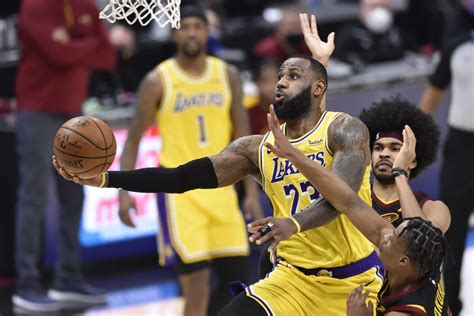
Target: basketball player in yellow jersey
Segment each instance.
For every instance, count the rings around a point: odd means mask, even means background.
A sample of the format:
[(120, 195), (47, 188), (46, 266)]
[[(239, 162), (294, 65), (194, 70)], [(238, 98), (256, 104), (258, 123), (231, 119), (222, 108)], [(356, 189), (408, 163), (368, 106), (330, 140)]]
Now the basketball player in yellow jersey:
[[(241, 85), (238, 71), (222, 60), (206, 55), (205, 49), (208, 36), (206, 19), (203, 11), (197, 7), (183, 7), (181, 11), (181, 29), (173, 31), (173, 39), (177, 47), (177, 56), (163, 62), (150, 72), (141, 85), (138, 104), (122, 157), (122, 170), (133, 169), (136, 161), (138, 145), (143, 133), (155, 117), (163, 144), (159, 162), (163, 167), (172, 168), (193, 159), (214, 154), (224, 149), (230, 142), (232, 136), (238, 137), (249, 134), (247, 116), (241, 105)], [(160, 265), (174, 265), (178, 273), (185, 300), (185, 315), (214, 315), (232, 299), (227, 287), (229, 282), (246, 277), (245, 267), (249, 251), (244, 221), (238, 206), (237, 196), (232, 186), (209, 191), (198, 190), (179, 195), (159, 193), (157, 197), (160, 223), (158, 239)], [(133, 226), (128, 210), (134, 206), (128, 192), (120, 191), (120, 217), (123, 223)], [(218, 284), (210, 294), (210, 261), (217, 258), (211, 264), (218, 277)], [(258, 206), (258, 190), (256, 182), (250, 179), (254, 184), (254, 195)]]
[[(280, 243), (277, 249), (278, 263), (273, 271), (264, 279), (252, 285), (236, 297), (221, 311), (220, 315), (346, 315), (346, 296), (361, 283), (373, 293), (370, 299), (375, 300), (383, 282), (380, 276), (383, 269), (370, 243), (352, 224), (345, 215), (341, 215), (330, 223), (308, 231), (302, 210), (311, 203), (313, 210), (325, 210), (337, 212), (330, 204), (324, 201), (313, 187), (288, 160), (279, 158), (262, 146), (273, 139), (272, 134), (256, 135), (239, 138), (217, 155), (197, 159), (173, 168), (153, 168), (129, 171), (109, 172), (90, 180), (83, 180), (68, 174), (55, 165), (62, 176), (81, 184), (103, 187), (112, 187), (141, 192), (170, 192), (179, 193), (197, 189), (229, 186), (250, 174), (260, 181), (273, 203), (275, 215), (292, 224), (298, 230), (307, 230), (291, 236), (288, 241)], [(366, 201), (370, 200), (370, 188), (368, 184), (368, 167), (370, 159), (367, 129), (361, 121), (346, 114), (322, 111), (320, 105), (327, 86), (327, 74), (323, 64), (308, 56), (294, 56), (280, 66), (274, 101), (275, 110), (278, 117), (286, 122), (283, 127), (286, 137), (316, 163), (332, 170)], [(313, 18), (311, 38), (324, 49), (320, 50), (328, 58), (332, 52), (333, 43), (324, 43), (317, 36), (316, 25)]]

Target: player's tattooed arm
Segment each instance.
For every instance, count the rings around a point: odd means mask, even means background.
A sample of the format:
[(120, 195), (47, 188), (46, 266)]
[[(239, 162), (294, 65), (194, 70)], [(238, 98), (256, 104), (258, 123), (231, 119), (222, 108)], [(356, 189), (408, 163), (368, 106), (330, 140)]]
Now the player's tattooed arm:
[(359, 190), (366, 168), (370, 162), (369, 134), (367, 128), (364, 123), (357, 118), (352, 117), (348, 115), (341, 115), (330, 125), (328, 133), (329, 141), (328, 143), (330, 148), (334, 153), (334, 158), (332, 171), (342, 179), (356, 192)]
[[(369, 135), (366, 127), (359, 119), (346, 115), (341, 115), (330, 125), (328, 133), (328, 143), (330, 148), (334, 154), (334, 158), (332, 167), (332, 171), (347, 183), (356, 193), (359, 189), (367, 166), (370, 162)], [(322, 200), (311, 204), (295, 215), (295, 218), (300, 224), (302, 231), (323, 225), (331, 221), (340, 214), (332, 205), (325, 200)]]
[(234, 141), (221, 152), (217, 155), (210, 157), (214, 167), (218, 182), (218, 187), (228, 186), (237, 182), (247, 175), (251, 175), (259, 182), (261, 182), (261, 178), (258, 167), (258, 149), (263, 137), (262, 135), (253, 135), (239, 138)]

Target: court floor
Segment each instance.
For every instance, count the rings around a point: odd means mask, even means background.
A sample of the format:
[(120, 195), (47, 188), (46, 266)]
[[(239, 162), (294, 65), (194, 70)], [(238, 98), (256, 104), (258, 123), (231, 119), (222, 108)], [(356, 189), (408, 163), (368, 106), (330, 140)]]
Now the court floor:
[[(0, 301), (0, 316), (15, 315), (38, 315), (51, 316), (56, 315), (60, 316), (67, 315), (102, 316), (122, 316), (137, 315), (146, 316), (150, 315), (173, 316), (182, 314), (183, 304), (178, 285), (175, 279), (168, 274), (150, 269), (147, 271), (136, 271), (132, 273), (128, 272), (110, 277), (98, 277), (92, 280), (93, 284), (111, 290), (107, 296), (107, 305), (86, 308), (80, 307), (72, 309), (67, 309), (54, 313), (31, 314), (21, 310), (13, 309), (10, 303), (11, 291), (1, 290)], [(464, 301), (474, 302), (474, 227), (468, 235), (466, 252), (462, 272), (463, 286), (461, 295)], [(461, 316), (474, 316), (474, 310), (469, 303), (470, 310), (464, 310)]]
[[(170, 290), (179, 292), (176, 284), (176, 289), (172, 288), (170, 282), (165, 284), (157, 285), (150, 287), (131, 289), (125, 291), (113, 292), (109, 295), (109, 306), (104, 309), (99, 308), (95, 310), (87, 311), (84, 315), (91, 316), (107, 316), (111, 315), (118, 316), (139, 315), (148, 316), (157, 315), (170, 316), (181, 315), (183, 307), (183, 300), (179, 297), (159, 299), (154, 299), (148, 302), (141, 302), (139, 303), (128, 300), (132, 297), (140, 297), (140, 299), (147, 297), (152, 298), (152, 292), (159, 295), (159, 288), (165, 285)], [(470, 302), (474, 301), (474, 229), (471, 229), (468, 238), (466, 251), (463, 264), (462, 277), (463, 282), (462, 295), (464, 302)], [(474, 315), (474, 310), (469, 303), (470, 310), (463, 310), (462, 316), (470, 316)], [(123, 303), (125, 301), (129, 302), (125, 307)], [(120, 298), (128, 298), (123, 300)], [(117, 302), (114, 306), (113, 302)]]

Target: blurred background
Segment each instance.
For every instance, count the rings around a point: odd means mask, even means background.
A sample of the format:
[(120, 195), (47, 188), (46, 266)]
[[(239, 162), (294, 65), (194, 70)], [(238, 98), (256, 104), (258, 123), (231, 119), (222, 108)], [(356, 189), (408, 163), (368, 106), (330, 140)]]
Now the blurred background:
[[(336, 31), (336, 49), (329, 65), (328, 109), (358, 116), (361, 109), (384, 97), (399, 94), (417, 104), (440, 58), (440, 52), (454, 34), (446, 34), (447, 17), (459, 4), (454, 0), (390, 0), (391, 18), (367, 21), (364, 12), (365, 1), (351, 0), (302, 0), (298, 1), (272, 0), (203, 0), (197, 2), (207, 9), (210, 30), (208, 53), (217, 56), (238, 67), (244, 84), (244, 104), (249, 112), (254, 133), (264, 133), (267, 125), (256, 117), (265, 112), (276, 82), (276, 71), (282, 61), (293, 54), (307, 52), (300, 30), (297, 12), (306, 12), (317, 16), (320, 35), (324, 40), (331, 31)], [(181, 308), (179, 289), (172, 269), (158, 267), (156, 251), (157, 216), (155, 197), (150, 194), (134, 194), (138, 202), (135, 230), (120, 224), (117, 213), (118, 204), (116, 191), (111, 189), (100, 190), (86, 187), (82, 221), (79, 235), (84, 271), (94, 284), (109, 290), (108, 305), (74, 311), (94, 315), (128, 315), (132, 314), (179, 315)], [(169, 26), (163, 28), (154, 23), (144, 26), (105, 22), (109, 38), (116, 50), (118, 62), (113, 72), (93, 71), (90, 82), (88, 96), (83, 105), (83, 113), (103, 119), (112, 126), (118, 143), (117, 158), (110, 170), (119, 170), (118, 163), (135, 105), (138, 85), (147, 72), (175, 53)], [(17, 35), (17, 21), (21, 0), (0, 1), (0, 176), (0, 315), (15, 313), (10, 303), (15, 283), (15, 271), (13, 261), (16, 193), (18, 182), (17, 158), (15, 147), (15, 78), (21, 51)], [(51, 273), (57, 254), (55, 239), (58, 230), (57, 197), (50, 189), (44, 229), (42, 268), (47, 278)], [(160, 153), (160, 131), (152, 126), (146, 133), (140, 145), (137, 167), (155, 166)], [(474, 300), (474, 223), (471, 218), (463, 272), (463, 301)], [(411, 184), (415, 190), (422, 190), (435, 199), (439, 198), (439, 174), (443, 155), (440, 149), (437, 160)], [(443, 143), (448, 128), (446, 119), (451, 95), (448, 87), (435, 118), (441, 127)], [(255, 266), (259, 251), (258, 247), (253, 247), (251, 259)], [(272, 214), (268, 202), (262, 197), (266, 214)], [(108, 0), (96, 0), (97, 7), (104, 8)], [(360, 28), (369, 28), (370, 36), (360, 34)], [(464, 315), (474, 315), (474, 310), (465, 310)], [(252, 278), (257, 279), (256, 267)], [(181, 6), (191, 1), (183, 0)]]

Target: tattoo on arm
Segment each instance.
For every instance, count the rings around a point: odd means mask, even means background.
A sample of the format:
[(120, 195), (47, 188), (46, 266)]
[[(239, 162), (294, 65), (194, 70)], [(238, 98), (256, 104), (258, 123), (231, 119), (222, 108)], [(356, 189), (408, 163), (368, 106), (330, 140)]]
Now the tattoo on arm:
[(217, 155), (209, 157), (213, 163), (213, 164), (218, 180), (218, 187), (228, 186), (237, 182), (247, 175), (253, 175), (258, 181), (260, 177), (258, 166), (258, 149), (263, 136), (259, 135), (253, 135), (251, 136), (242, 137), (234, 141), (220, 153)]
[(367, 128), (359, 119), (344, 115), (334, 121), (329, 128), (329, 145), (334, 153), (334, 158), (332, 170), (335, 173), (349, 185), (356, 192), (359, 190), (366, 168), (370, 162), (369, 135)]
[[(359, 119), (344, 115), (335, 120), (329, 127), (329, 145), (334, 153), (334, 159), (332, 167), (332, 171), (347, 183), (354, 191), (358, 191), (362, 182), (366, 168), (370, 161), (369, 135), (366, 127)], [(294, 216), (300, 224), (302, 231), (327, 224), (340, 214), (329, 202), (323, 200), (309, 205)]]

